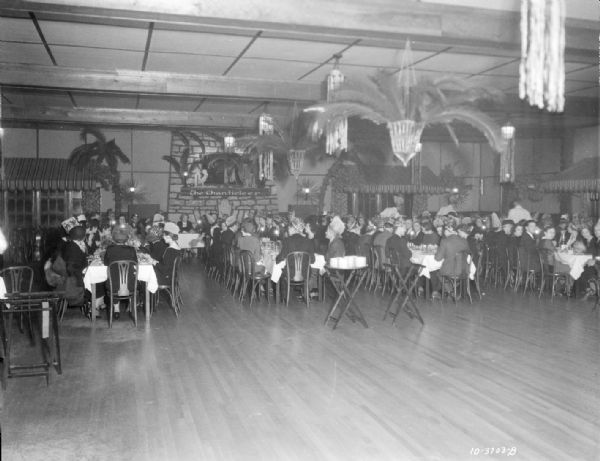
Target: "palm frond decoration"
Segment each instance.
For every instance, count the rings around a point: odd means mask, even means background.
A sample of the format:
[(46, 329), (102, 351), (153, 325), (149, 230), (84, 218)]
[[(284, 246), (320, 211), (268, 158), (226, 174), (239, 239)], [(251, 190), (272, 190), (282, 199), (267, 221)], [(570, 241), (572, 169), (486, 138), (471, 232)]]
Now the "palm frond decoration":
[[(423, 129), (428, 126), (438, 124), (446, 125), (453, 140), (458, 144), (458, 139), (450, 124), (457, 122), (463, 122), (482, 132), (493, 149), (500, 152), (504, 149), (505, 142), (501, 136), (500, 127), (493, 119), (477, 108), (476, 103), (482, 100), (499, 101), (503, 96), (501, 92), (493, 88), (471, 85), (463, 79), (451, 76), (445, 76), (434, 79), (423, 77), (419, 79), (406, 77), (415, 70), (410, 66), (395, 74), (381, 70), (369, 78), (346, 79), (332, 102), (324, 102), (310, 107), (304, 110), (313, 115), (313, 123), (311, 131), (314, 137), (320, 136), (327, 125), (341, 118), (355, 117), (367, 120), (379, 125), (386, 125), (390, 133), (393, 154), (401, 160), (405, 167), (416, 152), (415, 146), (419, 141)], [(408, 42), (404, 53), (410, 53)]]
[[(120, 181), (120, 173), (118, 169), (119, 163), (128, 164), (130, 163), (129, 159), (117, 144), (114, 139), (107, 141), (105, 136), (100, 129), (92, 127), (84, 127), (80, 133), (80, 137), (84, 143), (74, 149), (69, 156), (69, 163), (80, 169), (87, 167), (91, 167), (97, 180), (106, 190), (111, 189), (115, 195), (115, 211), (120, 212), (121, 208)], [(92, 136), (96, 139), (92, 143), (87, 143), (88, 136)]]
[[(192, 175), (193, 171), (202, 164), (202, 159), (206, 153), (206, 147), (204, 141), (195, 133), (191, 131), (181, 132), (183, 131), (172, 131), (172, 137), (178, 137), (184, 142), (185, 146), (182, 150), (179, 160), (171, 155), (163, 155), (162, 158), (169, 163), (174, 172), (179, 176), (184, 186), (186, 186), (188, 178)], [(191, 138), (201, 149), (200, 159), (189, 162), (192, 154), (193, 147), (190, 141)], [(211, 132), (202, 132), (211, 137), (215, 136), (215, 134)]]

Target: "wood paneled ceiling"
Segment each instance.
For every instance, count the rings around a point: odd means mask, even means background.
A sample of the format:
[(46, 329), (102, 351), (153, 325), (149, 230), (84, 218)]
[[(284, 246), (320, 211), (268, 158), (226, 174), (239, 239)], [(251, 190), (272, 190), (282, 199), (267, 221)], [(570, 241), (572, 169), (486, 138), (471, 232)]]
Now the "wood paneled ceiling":
[(474, 0), (382, 0), (367, 2), (360, 0), (277, 0), (229, 0), (206, 2), (179, 0), (175, 2), (123, 0), (36, 1), (0, 1), (0, 83), (2, 87), (4, 124), (58, 123), (143, 124), (150, 126), (191, 126), (199, 121), (215, 127), (252, 129), (256, 117), (265, 109), (282, 119), (290, 118), (294, 105), (305, 106), (323, 97), (323, 82), (333, 63), (335, 54), (341, 53), (340, 69), (350, 78), (370, 75), (380, 68), (399, 71), (405, 39), (411, 39), (414, 65), (419, 74), (439, 76), (451, 73), (477, 83), (502, 89), (508, 95), (506, 105), (489, 108), (500, 120), (510, 115), (518, 128), (533, 129), (551, 124), (564, 128), (598, 124), (598, 80), (597, 29), (599, 10), (597, 2), (586, 0), (567, 0), (566, 114), (548, 116), (518, 101), (518, 67), (520, 52), (518, 0), (498, 0), (491, 9), (474, 8)]

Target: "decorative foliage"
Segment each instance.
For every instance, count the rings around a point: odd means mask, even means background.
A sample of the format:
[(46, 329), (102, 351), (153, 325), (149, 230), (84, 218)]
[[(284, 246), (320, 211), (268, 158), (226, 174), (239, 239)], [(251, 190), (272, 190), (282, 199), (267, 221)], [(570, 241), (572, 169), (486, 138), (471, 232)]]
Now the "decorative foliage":
[(200, 159), (189, 162), (192, 148), (190, 141), (188, 137), (194, 140), (198, 144), (202, 151), (201, 158), (205, 155), (206, 150), (204, 142), (193, 132), (184, 132), (174, 131), (172, 135), (180, 137), (186, 145), (183, 149), (179, 160), (172, 156), (168, 155), (164, 155), (162, 158), (169, 163), (175, 172), (180, 178), (184, 186), (186, 186), (188, 178), (191, 177), (195, 170), (202, 168), (202, 160)]
[(295, 108), (292, 120), (284, 130), (274, 118), (273, 120), (273, 134), (253, 135), (245, 136), (238, 139), (238, 143), (242, 146), (246, 157), (254, 164), (258, 165), (258, 157), (260, 153), (273, 152), (273, 166), (275, 179), (280, 180), (285, 179), (290, 173), (290, 166), (288, 156), (289, 152), (293, 150), (302, 150), (309, 151), (314, 149), (318, 146), (307, 136), (308, 126), (306, 120), (299, 116), (295, 115)]
[(144, 185), (133, 180), (130, 179), (125, 182), (120, 184), (120, 192), (122, 200), (125, 204), (146, 203), (147, 201), (147, 193), (146, 189)]
[(440, 179), (448, 192), (451, 198), (450, 202), (458, 206), (464, 204), (473, 186), (469, 184), (466, 184), (464, 178), (456, 176), (454, 172), (459, 162), (455, 162), (454, 165), (446, 164), (441, 170), (439, 175)]
[[(416, 153), (413, 145), (412, 152), (404, 152), (396, 150), (407, 148), (398, 139), (411, 123), (410, 136), (413, 143), (418, 142), (422, 129), (430, 125), (442, 124), (446, 126), (454, 142), (458, 144), (458, 140), (451, 126), (455, 122), (463, 122), (482, 132), (492, 147), (498, 152), (502, 151), (504, 143), (499, 127), (495, 121), (476, 107), (474, 103), (483, 99), (500, 99), (503, 93), (493, 89), (469, 85), (464, 80), (447, 76), (435, 79), (425, 78), (415, 80), (380, 70), (377, 74), (369, 79), (358, 78), (346, 81), (341, 89), (336, 92), (335, 101), (311, 107), (305, 110), (314, 114), (313, 134), (319, 134), (327, 126), (342, 118), (357, 117), (388, 126), (392, 142), (393, 152), (406, 166), (408, 162)], [(401, 124), (404, 130), (399, 130)]]
[[(102, 132), (98, 129), (91, 127), (85, 127), (81, 130), (80, 137), (84, 144), (75, 148), (71, 153), (69, 157), (69, 162), (77, 168), (81, 169), (90, 166), (99, 183), (107, 190), (111, 189), (115, 195), (115, 211), (120, 213), (121, 207), (120, 182), (120, 173), (118, 170), (118, 163), (129, 164), (129, 159), (116, 144), (115, 139), (108, 141)], [(93, 136), (96, 140), (90, 144), (86, 143), (87, 135)]]

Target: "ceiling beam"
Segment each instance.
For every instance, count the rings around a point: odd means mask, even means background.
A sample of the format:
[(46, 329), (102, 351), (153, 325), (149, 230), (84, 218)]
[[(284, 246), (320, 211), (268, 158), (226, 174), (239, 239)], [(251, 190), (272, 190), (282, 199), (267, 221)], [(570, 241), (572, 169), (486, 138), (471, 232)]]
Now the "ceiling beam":
[(143, 94), (178, 95), (209, 97), (269, 100), (269, 101), (284, 100), (302, 102), (313, 102), (321, 99), (321, 85), (313, 83), (255, 79), (206, 75), (180, 74), (160, 72), (119, 70), (113, 71), (105, 71), (23, 64), (0, 63), (0, 84), (10, 86), (105, 92), (125, 92)]
[(254, 115), (242, 114), (209, 113), (174, 111), (96, 108), (30, 107), (21, 107), (5, 105), (2, 112), (2, 123), (7, 122), (8, 127), (20, 124), (42, 123), (109, 125), (141, 126), (150, 127), (188, 127), (204, 127), (238, 129), (256, 129), (258, 117)]
[[(15, 0), (0, 8), (0, 12), (19, 14), (29, 11), (51, 15), (54, 19), (79, 20), (83, 17), (130, 21), (149, 21), (179, 27), (226, 27), (233, 31), (252, 34), (259, 30), (266, 36), (290, 33), (312, 40), (350, 41), (359, 39), (367, 46), (370, 39), (400, 48), (407, 37), (416, 42), (414, 49), (432, 44), (490, 50), (492, 56), (494, 49), (503, 54), (510, 50), (516, 57), (520, 52), (519, 12), (493, 10), (450, 5), (427, 4), (411, 0), (380, 0), (368, 2), (361, 0), (303, 0), (301, 7), (296, 0), (252, 0), (221, 0), (199, 2), (195, 0), (179, 0), (175, 2), (141, 2), (137, 0), (55, 0), (25, 1)], [(597, 18), (591, 17), (589, 21), (578, 19), (567, 19), (566, 38), (567, 58), (576, 62), (597, 62)]]

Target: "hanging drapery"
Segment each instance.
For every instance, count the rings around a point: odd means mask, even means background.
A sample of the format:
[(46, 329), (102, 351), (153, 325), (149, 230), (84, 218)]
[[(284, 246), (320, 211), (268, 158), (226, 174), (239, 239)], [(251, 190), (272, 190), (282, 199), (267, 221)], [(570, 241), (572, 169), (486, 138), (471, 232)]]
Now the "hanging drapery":
[(552, 112), (562, 112), (564, 108), (565, 67), (564, 62), (565, 36), (565, 0), (521, 0), (521, 52), (519, 92), (520, 99), (527, 99), (530, 104)]
[[(329, 121), (325, 129), (326, 133), (326, 153), (329, 155), (339, 154), (342, 150), (347, 150), (347, 136), (348, 124), (347, 117), (342, 117)], [(341, 87), (344, 81), (344, 76), (338, 68), (339, 57), (336, 57), (336, 62), (334, 67), (328, 75), (327, 80), (327, 103), (335, 102), (336, 97), (336, 93)]]
[(294, 176), (298, 180), (300, 173), (302, 169), (304, 159), (305, 151), (304, 149), (291, 149), (288, 153), (288, 159), (290, 171)]

